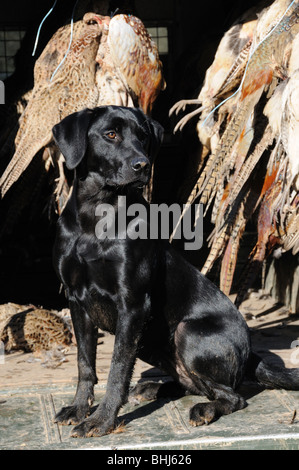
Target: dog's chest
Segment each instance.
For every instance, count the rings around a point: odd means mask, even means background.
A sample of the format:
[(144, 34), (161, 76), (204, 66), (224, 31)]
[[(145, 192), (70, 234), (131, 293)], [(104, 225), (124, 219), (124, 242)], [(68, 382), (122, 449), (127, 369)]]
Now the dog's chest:
[(119, 295), (118, 288), (118, 278), (119, 270), (115, 269), (114, 263), (104, 258), (96, 258), (92, 256), (82, 258), (73, 254), (64, 262), (63, 276), (64, 282), (67, 289), (68, 295), (76, 299), (92, 320), (95, 326), (114, 334), (117, 320), (117, 299)]
[(111, 299), (102, 296), (97, 299), (94, 298), (92, 303), (90, 304), (87, 312), (89, 316), (92, 320), (95, 326), (99, 328), (112, 334), (115, 334), (117, 319), (117, 310), (114, 303)]

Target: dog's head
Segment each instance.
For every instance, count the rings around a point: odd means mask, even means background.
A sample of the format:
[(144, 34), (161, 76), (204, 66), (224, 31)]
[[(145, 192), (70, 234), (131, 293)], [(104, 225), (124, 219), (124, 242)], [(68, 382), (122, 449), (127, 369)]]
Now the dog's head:
[(54, 126), (52, 131), (54, 139), (63, 155), (68, 169), (72, 170), (76, 168), (78, 178), (85, 178), (90, 173), (102, 187), (121, 187), (129, 185), (143, 186), (148, 183), (151, 172), (151, 166), (160, 146), (163, 136), (163, 129), (161, 125), (147, 116), (139, 109), (114, 106), (103, 106), (93, 109), (88, 109), (69, 115), (58, 124)]

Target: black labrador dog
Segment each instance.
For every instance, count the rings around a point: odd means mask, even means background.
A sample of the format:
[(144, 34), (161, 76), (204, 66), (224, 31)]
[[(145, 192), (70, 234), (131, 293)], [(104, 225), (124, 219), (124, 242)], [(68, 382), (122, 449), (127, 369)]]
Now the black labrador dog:
[[(75, 113), (67, 117), (53, 128), (54, 139), (65, 158), (67, 168), (76, 172), (72, 194), (58, 222), (57, 237), (54, 249), (54, 261), (68, 298), (78, 347), (78, 368), (79, 378), (76, 394), (72, 405), (64, 408), (56, 415), (56, 422), (64, 424), (76, 424), (72, 436), (77, 437), (103, 435), (112, 431), (116, 425), (118, 412), (128, 397), (131, 376), (137, 357), (173, 376), (173, 382), (138, 384), (132, 392), (137, 396), (152, 399), (170, 394), (177, 396), (187, 392), (206, 396), (210, 401), (194, 405), (190, 411), (190, 424), (195, 425), (207, 424), (223, 416), (246, 407), (246, 401), (236, 391), (246, 372), (266, 386), (299, 389), (299, 370), (273, 370), (251, 352), (249, 331), (243, 317), (227, 297), (212, 283), (202, 275), (168, 244), (148, 238), (136, 239), (123, 232), (128, 227), (116, 229), (115, 237), (101, 237), (96, 231), (98, 220), (96, 208), (104, 204), (114, 208), (116, 216), (119, 210), (119, 196), (125, 197), (127, 206), (137, 203), (149, 208), (142, 195), (142, 189), (149, 181), (152, 163), (161, 143), (163, 131), (161, 126), (138, 109), (108, 106)], [(116, 335), (106, 393), (96, 410), (89, 416), (94, 397), (94, 386), (97, 382), (96, 368), (97, 327)]]

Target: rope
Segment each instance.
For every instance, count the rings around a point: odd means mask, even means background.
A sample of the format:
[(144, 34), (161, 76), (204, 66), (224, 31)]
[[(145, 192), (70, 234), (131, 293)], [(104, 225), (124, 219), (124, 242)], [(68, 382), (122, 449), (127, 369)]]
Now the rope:
[(35, 54), (39, 39), (40, 32), (43, 24), (46, 19), (52, 12), (55, 7), (57, 0), (55, 0), (55, 1), (52, 7), (45, 16), (42, 20), (40, 24), (38, 29), (36, 38), (33, 51), (32, 54), (33, 57)]

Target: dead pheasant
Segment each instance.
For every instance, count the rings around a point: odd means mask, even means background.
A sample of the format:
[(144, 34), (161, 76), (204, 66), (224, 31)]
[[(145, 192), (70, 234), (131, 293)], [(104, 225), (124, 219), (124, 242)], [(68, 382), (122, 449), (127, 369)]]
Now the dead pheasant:
[(162, 73), (162, 66), (160, 61), (156, 44), (152, 41), (141, 20), (134, 16), (122, 15), (118, 15), (111, 20), (109, 27), (109, 31), (107, 43), (110, 50), (111, 56), (120, 77), (126, 88), (138, 102), (145, 113), (149, 113), (152, 109), (153, 104), (161, 90), (165, 89), (165, 83)]
[[(298, 233), (298, 183), (299, 167), (296, 148), (298, 144), (298, 120), (299, 98), (298, 90), (299, 68), (298, 52), (299, 38), (299, 1), (277, 0), (268, 8), (264, 9), (255, 21), (243, 24), (241, 29), (247, 32), (243, 47), (239, 47), (237, 57), (234, 48), (229, 49), (228, 38), (233, 36), (234, 27), (226, 34), (217, 51), (214, 62), (207, 73), (204, 86), (199, 96), (202, 105), (200, 119), (197, 125), (198, 135), (205, 149), (203, 155), (208, 154), (188, 202), (192, 203), (196, 198), (208, 208), (212, 205), (212, 222), (216, 225), (210, 237), (211, 251), (202, 270), (206, 275), (218, 258), (222, 257), (220, 286), (226, 294), (230, 292), (241, 238), (247, 223), (255, 211), (259, 211), (258, 240), (250, 261), (246, 286), (250, 286), (249, 279), (253, 279), (258, 267), (275, 246), (281, 245), (285, 250), (291, 247), (294, 254), (299, 250)], [(218, 83), (212, 72), (222, 69), (223, 57), (227, 58), (224, 73)], [(188, 119), (187, 115), (177, 126), (181, 127)], [(237, 297), (238, 305), (242, 300), (244, 292)], [(218, 104), (217, 113), (210, 112)], [(292, 241), (288, 246), (286, 239)], [(184, 105), (179, 103), (178, 110)], [(220, 51), (226, 51), (225, 57)], [(231, 99), (223, 101), (231, 95)]]
[[(254, 30), (256, 26), (257, 20), (251, 20), (253, 13), (251, 9), (236, 22), (229, 31), (226, 32), (220, 43), (216, 52), (215, 59), (211, 67), (207, 70), (204, 83), (197, 99), (181, 100), (172, 107), (170, 111), (170, 115), (174, 113), (178, 114), (181, 110), (185, 110), (187, 105), (202, 105), (182, 118), (175, 127), (174, 132), (181, 130), (192, 117), (201, 113), (201, 118), (199, 124), (204, 121), (215, 106), (220, 103), (235, 86), (240, 83), (240, 77), (243, 75), (249, 55), (253, 37)], [(201, 133), (200, 138), (201, 142), (210, 150), (212, 145), (211, 138), (215, 133), (215, 122), (211, 115), (205, 126), (198, 127), (198, 132)]]
[[(0, 180), (0, 187), (2, 197), (19, 178), (39, 151), (46, 148), (43, 156), (47, 169), (51, 163), (51, 146), (53, 142), (51, 130), (54, 125), (66, 116), (83, 108), (107, 104), (140, 105), (146, 113), (150, 111), (157, 95), (164, 86), (161, 64), (156, 46), (149, 36), (142, 22), (133, 16), (117, 15), (110, 22), (110, 17), (104, 17), (89, 12), (82, 20), (74, 24), (72, 44), (65, 57), (70, 39), (71, 25), (62, 28), (53, 36), (35, 65), (34, 78), (34, 88), (28, 104), (20, 120), (20, 128), (15, 141), (16, 151)], [(60, 174), (58, 197), (64, 180), (61, 157), (58, 161)]]
[(86, 14), (82, 21), (77, 22), (74, 26), (72, 45), (65, 61), (51, 81), (52, 75), (64, 55), (62, 51), (66, 51), (70, 35), (70, 25), (58, 30), (36, 63), (34, 76), (35, 84), (31, 98), (20, 120), (20, 128), (15, 140), (16, 150), (8, 166), (4, 172), (0, 180), (2, 198), (14, 182), (15, 183), (30, 163), (38, 151), (50, 144), (52, 137), (51, 128), (67, 115), (88, 106), (95, 106), (98, 99), (98, 91), (95, 85), (95, 59), (102, 32), (105, 24), (105, 18), (90, 14)]
[(121, 14), (113, 17), (110, 22), (109, 27), (105, 32), (101, 41), (96, 60), (99, 65), (96, 74), (97, 87), (100, 91), (98, 105), (113, 104), (127, 106), (140, 106), (145, 113), (150, 113), (154, 102), (160, 91), (165, 88), (165, 83), (162, 72), (162, 65), (159, 59), (158, 50), (156, 44), (152, 41), (141, 20), (134, 16)]
[(51, 311), (30, 306), (22, 306), (14, 304), (4, 304), (0, 306), (0, 339), (4, 344), (5, 351), (8, 352), (12, 350), (22, 350), (26, 352), (42, 350), (50, 350), (58, 346), (69, 346), (72, 342), (72, 332), (64, 318), (57, 312)]

